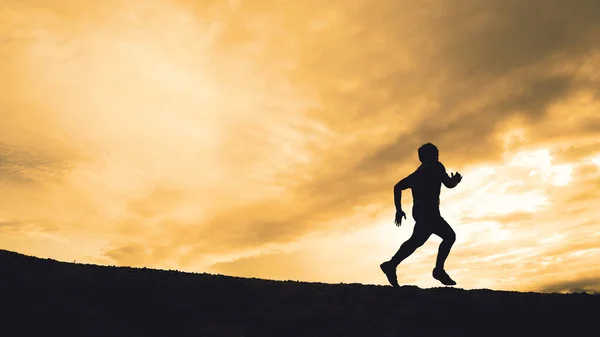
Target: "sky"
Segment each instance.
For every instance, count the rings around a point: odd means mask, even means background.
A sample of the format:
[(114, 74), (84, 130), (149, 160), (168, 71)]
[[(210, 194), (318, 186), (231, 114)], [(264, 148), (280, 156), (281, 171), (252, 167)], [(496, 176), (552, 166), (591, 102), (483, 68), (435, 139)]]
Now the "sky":
[[(418, 167), (417, 147), (429, 141), (439, 146), (441, 160), (449, 172), (460, 171), (464, 180), (455, 188), (441, 190), (441, 213), (458, 235), (445, 267), (461, 288), (551, 292), (600, 291), (600, 42), (600, 3), (596, 0), (378, 0), (285, 1), (281, 0), (102, 0), (0, 0), (0, 249), (71, 262), (168, 269), (270, 279), (336, 283), (388, 284), (379, 268), (413, 232), (410, 190), (403, 193), (403, 208), (409, 215), (400, 228), (394, 225), (393, 185)], [(398, 282), (426, 288), (441, 286), (431, 275), (440, 238), (435, 236), (398, 267)]]

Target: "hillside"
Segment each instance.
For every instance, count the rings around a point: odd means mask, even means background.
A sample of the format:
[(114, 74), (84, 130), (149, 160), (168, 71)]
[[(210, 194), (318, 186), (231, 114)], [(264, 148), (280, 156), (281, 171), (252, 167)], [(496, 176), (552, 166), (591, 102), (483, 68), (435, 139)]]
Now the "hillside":
[(543, 294), (445, 288), (423, 289), (407, 286), (396, 289), (387, 286), (285, 282), (158, 270), (76, 264), (26, 256), (0, 249), (0, 296), (3, 312), (0, 317), (0, 336), (97, 336), (101, 337), (136, 336), (342, 336), (559, 336), (594, 335), (598, 327), (596, 321), (600, 306), (600, 296), (584, 294)]

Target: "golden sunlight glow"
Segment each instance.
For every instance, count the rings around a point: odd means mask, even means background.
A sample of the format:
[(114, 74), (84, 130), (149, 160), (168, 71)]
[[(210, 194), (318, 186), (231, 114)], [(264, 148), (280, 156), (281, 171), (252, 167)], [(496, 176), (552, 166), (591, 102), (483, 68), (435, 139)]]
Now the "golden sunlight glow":
[(596, 156), (592, 158), (591, 157), (591, 161), (596, 165), (600, 167), (600, 154)]
[[(268, 0), (246, 1), (133, 0), (129, 1), (0, 0), (0, 248), (68, 261), (174, 269), (276, 279), (386, 284), (379, 268), (413, 232), (410, 190), (403, 193), (403, 205), (409, 217), (400, 228), (395, 226), (392, 186), (419, 166), (416, 150), (424, 142), (435, 142), (448, 172), (460, 171), (465, 179), (454, 189), (442, 189), (441, 212), (458, 234), (446, 267), (462, 288), (488, 287), (498, 289), (552, 291), (579, 289), (600, 291), (599, 269), (600, 131), (598, 20), (589, 18), (587, 4), (572, 5), (568, 19), (560, 3), (545, 4), (546, 15), (527, 15), (530, 6), (490, 2), (476, 6), (458, 6), (458, 0), (436, 3), (435, 9), (426, 2), (399, 1), (382, 3), (358, 0), (280, 2)], [(424, 287), (439, 286), (430, 276), (440, 238), (434, 237), (398, 267), (399, 281)], [(572, 27), (557, 37), (545, 38), (549, 23)]]

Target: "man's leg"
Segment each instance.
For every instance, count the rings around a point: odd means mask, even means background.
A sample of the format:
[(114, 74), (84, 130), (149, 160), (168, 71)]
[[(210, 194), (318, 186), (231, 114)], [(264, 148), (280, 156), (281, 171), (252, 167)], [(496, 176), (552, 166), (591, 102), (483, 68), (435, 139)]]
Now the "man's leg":
[(411, 237), (403, 243), (392, 259), (381, 264), (380, 267), (385, 274), (392, 286), (399, 287), (397, 280), (396, 269), (399, 263), (400, 263), (414, 252), (414, 251), (425, 243), (432, 233), (426, 228), (426, 224), (420, 224), (417, 222), (414, 227)]
[(450, 226), (441, 216), (439, 221), (434, 228), (433, 233), (439, 236), (442, 240), (438, 250), (438, 254), (436, 260), (436, 266), (433, 272), (433, 277), (440, 281), (445, 285), (454, 285), (457, 283), (452, 280), (446, 272), (444, 268), (445, 262), (456, 239), (456, 235), (454, 231)]
[(432, 233), (428, 228), (427, 228), (429, 224), (420, 223), (416, 222), (414, 227), (413, 232), (410, 238), (402, 244), (396, 254), (392, 257), (390, 261), (391, 265), (395, 268), (405, 259), (413, 253), (427, 241)]

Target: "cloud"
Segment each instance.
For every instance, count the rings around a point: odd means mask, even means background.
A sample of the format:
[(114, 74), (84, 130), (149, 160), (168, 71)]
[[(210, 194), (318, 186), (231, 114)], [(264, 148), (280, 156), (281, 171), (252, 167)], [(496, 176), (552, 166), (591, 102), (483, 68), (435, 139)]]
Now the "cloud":
[[(324, 201), (323, 206), (309, 212), (318, 213), (326, 209), (328, 214), (336, 214), (335, 201), (342, 199), (348, 203), (340, 203), (338, 212), (376, 191), (384, 189), (385, 183), (380, 180), (370, 181), (364, 178), (379, 172), (387, 172), (386, 165), (412, 157), (417, 146), (426, 141), (432, 140), (442, 145), (443, 152), (457, 162), (474, 163), (484, 160), (498, 160), (504, 147), (495, 131), (505, 131), (507, 122), (513, 117), (523, 116), (530, 126), (544, 119), (550, 106), (566, 98), (571, 92), (575, 74), (554, 71), (557, 63), (551, 57), (556, 53), (565, 53), (560, 62), (575, 62), (588, 54), (589, 49), (573, 46), (570, 38), (554, 39), (545, 33), (556, 17), (564, 26), (570, 23), (568, 18), (561, 16), (560, 3), (545, 4), (547, 14), (532, 20), (522, 14), (535, 8), (513, 2), (508, 4), (488, 3), (489, 8), (466, 5), (445, 11), (443, 19), (428, 20), (425, 26), (439, 27), (444, 22), (468, 22), (476, 8), (483, 12), (479, 17), (485, 24), (477, 30), (477, 36), (463, 35), (465, 30), (442, 30), (448, 34), (455, 32), (457, 36), (438, 34), (451, 41), (441, 45), (443, 50), (431, 51), (420, 58), (431, 62), (430, 67), (413, 66), (414, 71), (439, 67), (458, 69), (449, 78), (445, 72), (431, 73), (431, 81), (442, 78), (446, 85), (441, 93), (448, 98), (433, 108), (419, 111), (421, 122), (399, 135), (395, 141), (371, 152), (354, 156), (363, 159), (355, 163), (349, 152), (334, 167), (329, 160), (315, 172), (332, 172), (307, 183), (310, 189), (320, 189), (331, 202)], [(316, 84), (340, 74), (333, 72), (341, 66), (331, 66), (336, 57), (346, 57), (345, 78), (354, 75), (363, 83), (353, 90), (331, 93), (334, 88), (325, 89), (321, 107), (318, 111), (336, 129), (354, 131), (351, 127), (352, 116), (361, 116), (361, 129), (376, 121), (379, 112), (397, 100), (410, 106), (411, 102), (402, 102), (403, 96), (389, 96), (376, 101), (368, 99), (376, 88), (404, 88), (403, 83), (383, 83), (364, 67), (352, 67), (353, 58), (360, 49), (334, 51), (316, 49), (330, 57), (319, 57), (322, 64)], [(568, 34), (576, 34), (588, 44), (592, 41), (597, 24), (588, 14), (596, 9), (591, 2), (584, 2), (578, 11), (588, 19), (576, 23)], [(380, 54), (370, 55), (372, 62), (357, 56), (362, 63), (388, 67), (393, 74), (394, 65), (388, 61), (394, 53), (382, 48)], [(347, 35), (347, 39), (374, 40), (377, 31), (385, 25), (392, 27), (393, 23), (380, 20), (362, 31), (373, 35)], [(385, 28), (386, 47), (395, 46), (394, 37), (407, 30)], [(411, 88), (420, 88), (423, 96), (431, 96), (426, 82), (411, 82)], [(465, 60), (464, 53), (453, 58), (450, 48), (472, 52)], [(358, 99), (361, 103), (361, 114), (352, 114), (356, 107), (351, 105)], [(381, 12), (395, 12), (378, 2)], [(349, 117), (345, 120), (328, 119), (330, 115)], [(516, 39), (514, 31), (520, 27), (524, 28)], [(434, 32), (428, 36), (431, 41), (438, 41)], [(316, 61), (307, 66), (309, 70), (320, 64)], [(515, 56), (508, 57), (504, 52), (515, 52)], [(357, 23), (366, 20), (362, 17), (355, 18)], [(542, 38), (542, 42), (538, 44), (531, 42)], [(404, 113), (409, 121), (411, 112)], [(453, 144), (448, 148), (443, 148), (443, 144)], [(488, 82), (484, 87), (481, 78)], [(334, 111), (345, 111), (335, 115)], [(396, 20), (404, 25), (406, 21)], [(298, 224), (289, 227), (296, 229)]]
[[(591, 205), (597, 200), (595, 166), (576, 165), (598, 152), (598, 49), (600, 5), (593, 0), (555, 1), (380, 1), (282, 2), (263, 0), (245, 2), (137, 1), (86, 4), (58, 1), (7, 2), (0, 13), (0, 73), (0, 118), (0, 181), (5, 192), (0, 197), (2, 215), (62, 235), (94, 235), (97, 259), (105, 256), (121, 263), (153, 263), (206, 268), (214, 263), (228, 271), (258, 269), (268, 274), (268, 265), (283, 266), (283, 257), (249, 260), (272, 246), (291, 246), (315, 234), (330, 235), (359, 232), (393, 212), (391, 187), (418, 165), (416, 150), (424, 142), (436, 142), (448, 170), (460, 170), (466, 178), (459, 189), (443, 193), (450, 219), (466, 225), (459, 237), (481, 246), (456, 252), (479, 260), (498, 255), (513, 245), (532, 248), (531, 259), (542, 258), (546, 248), (533, 248), (539, 237), (552, 238), (559, 228), (566, 228), (564, 245), (553, 252), (558, 256), (573, 249), (577, 231), (587, 230), (597, 217)], [(533, 164), (516, 165), (508, 160), (518, 154), (532, 158)], [(390, 233), (381, 230), (373, 245)], [(296, 253), (287, 253), (285, 262), (297, 258)], [(466, 275), (482, 276), (464, 266)], [(546, 175), (529, 175), (536, 168)], [(235, 257), (247, 259), (238, 263), (230, 261)]]
[(598, 289), (600, 289), (600, 277), (586, 277), (580, 278), (573, 280), (567, 280), (559, 282), (553, 282), (546, 285), (539, 291), (543, 292), (558, 292), (562, 293), (566, 292), (568, 293), (589, 292), (598, 292)]
[[(306, 275), (314, 274), (315, 270), (314, 265), (310, 265), (302, 255), (302, 253), (294, 252), (283, 253), (267, 254), (256, 257), (248, 257), (239, 259), (229, 262), (224, 262), (218, 263), (212, 266), (212, 270), (218, 273), (228, 275), (244, 275), (248, 277), (253, 277), (269, 279), (288, 280), (306, 279)], [(315, 278), (314, 281), (320, 281)]]
[(107, 251), (105, 254), (108, 258), (109, 257), (114, 260), (118, 265), (133, 266), (143, 266), (150, 261), (150, 257), (146, 248), (142, 245), (134, 243), (128, 243), (127, 245)]
[(19, 228), (20, 223), (15, 221), (0, 221), (0, 230), (5, 231), (13, 231)]

